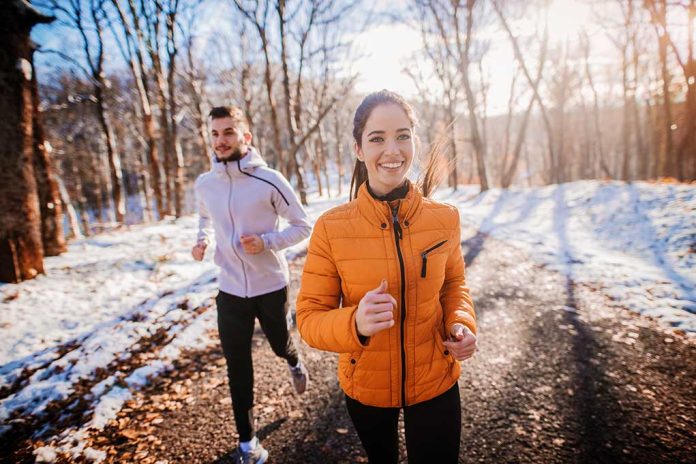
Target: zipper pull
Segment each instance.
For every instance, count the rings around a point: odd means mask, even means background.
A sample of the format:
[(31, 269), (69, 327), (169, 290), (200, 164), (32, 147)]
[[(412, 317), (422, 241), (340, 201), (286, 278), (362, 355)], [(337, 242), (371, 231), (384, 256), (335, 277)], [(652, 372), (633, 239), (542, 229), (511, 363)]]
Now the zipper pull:
[(431, 252), (443, 245), (448, 241), (446, 240), (440, 242), (421, 253), (422, 260), (422, 264), (421, 277), (424, 278), (426, 277), (427, 267), (427, 255)]
[(400, 240), (402, 239), (403, 235), (402, 229), (398, 221), (398, 203), (397, 206), (391, 208), (392, 210), (392, 219), (395, 232), (395, 233)]

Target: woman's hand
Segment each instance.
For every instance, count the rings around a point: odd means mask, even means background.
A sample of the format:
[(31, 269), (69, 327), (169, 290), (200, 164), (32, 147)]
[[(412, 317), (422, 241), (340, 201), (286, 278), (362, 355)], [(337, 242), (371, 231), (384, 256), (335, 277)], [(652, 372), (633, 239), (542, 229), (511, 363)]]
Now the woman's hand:
[(387, 282), (384, 278), (379, 287), (375, 289), (368, 291), (360, 301), (356, 313), (356, 325), (358, 334), (367, 337), (371, 336), (385, 329), (391, 328), (394, 324), (394, 317), (393, 312), (397, 305), (396, 301), (387, 291)]
[(462, 361), (471, 358), (477, 350), (477, 339), (470, 329), (462, 324), (456, 323), (452, 325), (451, 334), (451, 339), (443, 342), (446, 347), (458, 361)]

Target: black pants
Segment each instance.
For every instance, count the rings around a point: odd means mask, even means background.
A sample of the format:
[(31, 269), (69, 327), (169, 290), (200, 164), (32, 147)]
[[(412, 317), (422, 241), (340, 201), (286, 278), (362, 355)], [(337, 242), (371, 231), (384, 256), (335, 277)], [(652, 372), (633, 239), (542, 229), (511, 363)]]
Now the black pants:
[(293, 341), (289, 334), (286, 317), (287, 311), (287, 287), (280, 290), (250, 298), (239, 297), (220, 291), (216, 298), (218, 314), (218, 326), (221, 344), (226, 361), (234, 416), (240, 441), (250, 441), (255, 434), (253, 412), (253, 370), (251, 344), (255, 321), (257, 317), (264, 332), (275, 354), (287, 360), (290, 365), (296, 365), (298, 361), (297, 351)]
[[(409, 464), (422, 463), (457, 463), (460, 445), (461, 421), (460, 397), (458, 385), (456, 383), (451, 389), (433, 399), (404, 408), (405, 436)], [(346, 403), (349, 414), (369, 459), (372, 464), (398, 463), (398, 420), (400, 408), (384, 408), (368, 406), (346, 396)]]

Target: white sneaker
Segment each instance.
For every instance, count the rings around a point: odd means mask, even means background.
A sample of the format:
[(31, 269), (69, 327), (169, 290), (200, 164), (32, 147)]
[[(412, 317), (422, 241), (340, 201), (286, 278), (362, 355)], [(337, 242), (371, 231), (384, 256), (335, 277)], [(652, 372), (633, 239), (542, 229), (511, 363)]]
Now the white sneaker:
[(303, 394), (306, 390), (309, 379), (309, 375), (307, 370), (304, 364), (299, 360), (296, 367), (289, 366), (289, 368), (295, 390), (298, 394)]

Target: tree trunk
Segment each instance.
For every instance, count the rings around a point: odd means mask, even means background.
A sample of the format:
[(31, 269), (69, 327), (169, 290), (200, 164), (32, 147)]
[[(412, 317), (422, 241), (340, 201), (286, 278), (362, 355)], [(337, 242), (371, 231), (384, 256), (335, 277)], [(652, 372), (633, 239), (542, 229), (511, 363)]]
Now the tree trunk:
[(33, 78), (32, 47), (29, 33), (35, 24), (48, 22), (52, 19), (38, 13), (28, 3), (18, 0), (0, 2), (0, 41), (3, 45), (0, 55), (0, 112), (3, 116), (0, 120), (0, 281), (14, 283), (33, 278), (44, 272), (39, 201), (33, 163), (34, 138), (33, 127), (35, 109), (33, 104), (32, 91)]
[(159, 129), (160, 127), (163, 154), (164, 194), (163, 201), (166, 214), (171, 215), (174, 209), (173, 180), (174, 167), (173, 162), (174, 155), (171, 129), (163, 80), (159, 66), (155, 66), (156, 98), (157, 105), (160, 109), (159, 118)]
[(206, 117), (203, 110), (202, 96), (203, 90), (200, 80), (194, 70), (194, 65), (192, 47), (192, 38), (188, 37), (187, 52), (188, 68), (187, 73), (191, 93), (191, 97), (193, 105), (193, 116), (195, 123), (200, 153), (200, 156), (205, 156), (206, 160), (206, 166), (210, 168), (210, 157), (207, 155), (210, 144), (208, 139), (206, 123)]
[(73, 162), (71, 173), (74, 185), (74, 191), (80, 215), (80, 220), (82, 224), (82, 229), (84, 236), (91, 236), (91, 227), (88, 212), (87, 214), (88, 208), (85, 191), (82, 180), (86, 174), (78, 165), (78, 164), (82, 165), (82, 163)]
[[(552, 183), (557, 181), (556, 155), (554, 151), (554, 146), (552, 125), (545, 105), (539, 94), (538, 85), (535, 85), (526, 65), (524, 60), (524, 56), (519, 46), (518, 40), (514, 35), (503, 15), (498, 4), (494, 1), (492, 5), (512, 43), (514, 54), (522, 70), (524, 75), (532, 90), (542, 116), (542, 120), (546, 129), (549, 154), (549, 162), (548, 167), (551, 177), (547, 180)], [(545, 26), (542, 46), (545, 51), (548, 41), (548, 27)], [(539, 65), (543, 66), (543, 62)]]
[(112, 191), (112, 198), (114, 203), (115, 221), (123, 224), (125, 215), (125, 204), (122, 169), (120, 156), (116, 150), (113, 132), (108, 117), (108, 107), (103, 94), (103, 89), (105, 85), (103, 78), (100, 83), (95, 86), (95, 96), (97, 100), (97, 115), (104, 134), (108, 160)]
[(168, 12), (167, 23), (168, 74), (167, 75), (168, 101), (169, 105), (168, 110), (170, 119), (169, 124), (170, 131), (169, 136), (169, 149), (174, 157), (174, 212), (177, 219), (183, 215), (184, 190), (184, 172), (185, 166), (183, 153), (178, 134), (178, 122), (177, 118), (178, 108), (176, 97), (176, 83), (175, 79), (176, 71), (176, 61), (178, 50), (176, 46), (175, 34), (176, 10)]
[(454, 192), (458, 189), (458, 171), (457, 167), (458, 161), (456, 139), (456, 113), (455, 106), (456, 102), (451, 99), (448, 100), (449, 131), (450, 161), (448, 180), (449, 188), (450, 186)]
[(289, 172), (280, 138), (281, 133), (278, 119), (276, 102), (273, 93), (273, 82), (271, 74), (271, 62), (268, 49), (269, 45), (264, 32), (261, 36), (262, 43), (265, 61), (264, 79), (268, 100), (270, 110), (272, 129), (274, 147), (276, 154), (279, 169), (289, 181)]
[(83, 238), (83, 234), (81, 233), (77, 214), (72, 202), (68, 191), (60, 177), (56, 176), (56, 179), (58, 186), (63, 207), (67, 217), (70, 228), (69, 236), (72, 238), (79, 239)]
[(630, 166), (630, 116), (629, 112), (631, 108), (631, 97), (629, 96), (628, 59), (627, 55), (628, 51), (628, 39), (622, 48), (622, 86), (623, 98), (622, 121), (623, 158), (622, 160), (621, 177), (623, 181), (630, 181), (630, 174), (629, 170)]
[[(290, 141), (293, 146), (297, 145), (298, 133), (299, 128), (295, 127), (293, 115), (291, 94), (290, 89), (289, 74), (287, 54), (287, 41), (285, 28), (287, 20), (284, 15), (285, 0), (279, 0), (277, 4), (281, 49), (281, 58), (282, 74), (286, 120), (286, 124)], [(299, 149), (295, 149), (290, 158), (296, 179), (296, 186), (302, 205), (307, 205), (307, 198), (304, 177), (303, 168), (298, 158)]]
[[(596, 140), (596, 151), (599, 166), (604, 175), (610, 178), (613, 177), (605, 163), (603, 146), (602, 142), (603, 136), (601, 128), (600, 119), (599, 95), (596, 89), (590, 68), (589, 63), (590, 50), (589, 49), (589, 42), (586, 42), (586, 46), (584, 49), (584, 67), (585, 75), (593, 95), (593, 118), (595, 133), (594, 140)], [(596, 169), (596, 165), (592, 167)]]
[[(526, 138), (526, 132), (533, 108), (535, 98), (533, 95), (529, 102), (523, 117), (522, 123), (517, 134), (516, 140), (511, 163), (508, 170), (504, 171), (502, 187), (507, 189), (513, 182), (520, 156), (520, 154)], [(534, 88), (538, 88), (540, 82), (543, 75), (543, 68), (545, 61), (547, 48), (545, 39), (544, 44), (540, 52), (539, 63), (536, 77), (533, 83)], [(511, 99), (509, 113), (512, 118), (513, 111)], [(511, 88), (511, 95), (514, 87), (514, 79)]]
[(38, 110), (39, 106), (38, 86), (35, 73), (31, 85), (32, 89), (34, 156), (34, 166), (39, 198), (43, 248), (45, 256), (57, 256), (67, 250), (65, 238), (63, 231), (63, 208), (59, 190), (53, 170), (50, 152), (50, 146), (46, 140), (42, 124)]
[(326, 186), (327, 196), (331, 199), (331, 193), (330, 182), (328, 173), (328, 169), (327, 154), (326, 145), (324, 140), (323, 129), (320, 127), (317, 132), (318, 134), (318, 150), (321, 154), (320, 158), (321, 166), (321, 170), (324, 176), (324, 183)]
[(135, 52), (123, 58), (128, 62), (131, 69), (139, 99), (144, 131), (147, 142), (147, 153), (151, 175), (151, 181), (159, 218), (162, 219), (166, 213), (163, 200), (161, 185), (161, 166), (156, 133), (148, 91), (147, 76), (144, 61), (144, 50), (142, 32), (138, 22), (133, 1), (128, 1), (133, 16), (137, 20), (133, 22), (135, 34), (131, 28), (130, 23), (119, 1), (111, 0), (116, 8), (126, 37), (133, 45)]
[(338, 196), (342, 195), (342, 188), (344, 176), (343, 154), (342, 150), (341, 135), (341, 130), (337, 112), (335, 110), (334, 115), (334, 135), (336, 143), (336, 162), (338, 174)]
[(486, 148), (481, 136), (479, 129), (478, 118), (476, 111), (476, 102), (469, 75), (470, 57), (470, 46), (472, 37), (474, 1), (468, 1), (467, 6), (466, 32), (464, 45), (462, 47), (459, 29), (459, 21), (455, 14), (454, 22), (456, 29), (455, 37), (457, 42), (457, 47), (460, 52), (460, 65), (462, 79), (465, 92), (469, 118), (470, 140), (473, 146), (473, 153), (477, 170), (481, 192), (488, 190), (488, 184), (485, 163), (485, 154)]

